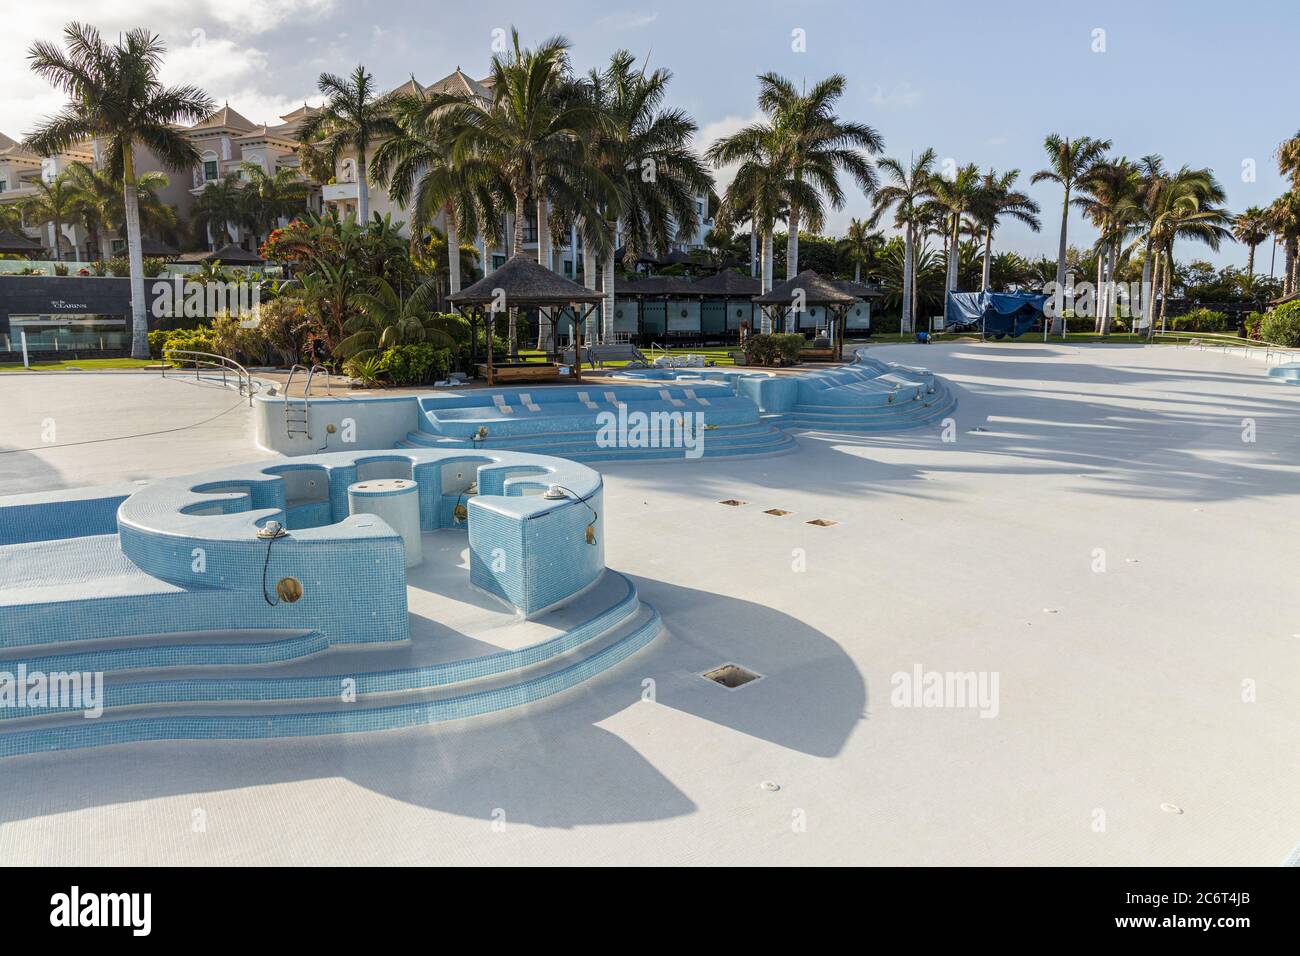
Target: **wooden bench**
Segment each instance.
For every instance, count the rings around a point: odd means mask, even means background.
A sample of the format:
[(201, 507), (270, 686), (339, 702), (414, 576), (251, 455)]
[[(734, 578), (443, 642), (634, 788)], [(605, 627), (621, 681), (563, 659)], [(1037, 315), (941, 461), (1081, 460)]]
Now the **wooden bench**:
[(818, 362), (837, 361), (836, 349), (827, 347), (829, 348), (802, 348), (799, 352), (799, 359), (801, 362), (806, 361)]
[[(558, 380), (560, 365), (552, 362), (528, 362), (528, 363), (493, 365), (490, 383), (537, 382)], [(481, 377), (488, 379), (488, 365), (479, 363), (478, 370)]]

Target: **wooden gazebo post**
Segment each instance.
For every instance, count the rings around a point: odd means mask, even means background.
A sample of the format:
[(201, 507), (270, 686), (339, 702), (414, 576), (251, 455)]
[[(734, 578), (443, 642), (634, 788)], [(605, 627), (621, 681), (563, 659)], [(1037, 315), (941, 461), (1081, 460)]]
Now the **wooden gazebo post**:
[(485, 322), (486, 331), (487, 371), (487, 384), (490, 386), (494, 384), (494, 342), (496, 310), (489, 305)]
[(586, 317), (586, 311), (585, 306), (580, 313), (577, 302), (570, 302), (569, 306), (574, 316), (574, 355), (575, 359), (574, 370), (574, 384), (581, 384), (581, 372), (582, 358), (581, 354), (582, 344), (582, 325)]

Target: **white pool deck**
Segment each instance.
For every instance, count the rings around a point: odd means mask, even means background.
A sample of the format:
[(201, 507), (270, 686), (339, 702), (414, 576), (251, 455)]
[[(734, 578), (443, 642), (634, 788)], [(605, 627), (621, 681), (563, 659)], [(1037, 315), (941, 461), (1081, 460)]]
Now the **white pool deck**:
[[(607, 557), (662, 614), (669, 632), (613, 672), (539, 706), (434, 728), (308, 740), (131, 745), (0, 761), (0, 864), (581, 864), (1281, 864), (1300, 839), (1300, 390), (1267, 379), (1263, 365), (1239, 358), (1166, 347), (973, 344), (881, 349), (890, 360), (929, 366), (959, 388), (955, 443), (942, 443), (938, 429), (853, 437), (803, 432), (798, 453), (759, 460), (606, 465)], [(232, 409), (215, 423), (169, 436), (0, 455), (0, 494), (157, 477), (255, 457), (247, 415), (230, 392), (139, 376), (0, 374), (0, 450), (40, 447), (40, 420), (54, 416), (63, 442), (184, 425)], [(998, 672), (998, 712), (891, 707), (891, 674), (924, 670)], [(765, 679), (730, 692), (697, 676), (726, 661), (760, 672)], [(1243, 419), (1254, 420), (1255, 442), (1243, 442)]]

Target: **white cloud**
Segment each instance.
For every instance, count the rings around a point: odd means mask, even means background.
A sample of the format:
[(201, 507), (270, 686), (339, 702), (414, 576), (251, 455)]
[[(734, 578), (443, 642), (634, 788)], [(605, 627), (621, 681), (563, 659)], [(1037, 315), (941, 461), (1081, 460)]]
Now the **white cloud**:
[(301, 104), (303, 94), (314, 91), (277, 88), (273, 61), (264, 50), (248, 41), (294, 22), (314, 23), (339, 6), (339, 0), (193, 0), (181, 5), (165, 0), (99, 0), (89, 12), (85, 0), (47, 0), (25, 6), (15, 25), (0, 33), (0, 86), (6, 93), (0, 100), (0, 131), (17, 138), (31, 131), (40, 120), (57, 110), (66, 99), (28, 69), (27, 51), (35, 40), (61, 41), (64, 25), (75, 20), (90, 20), (109, 41), (122, 31), (144, 26), (159, 32), (168, 48), (162, 79), (168, 83), (195, 83), (219, 102), (226, 100), (255, 122), (275, 121), (280, 114)]
[[(747, 117), (730, 115), (701, 126), (694, 139), (694, 148), (702, 155), (716, 141), (733, 134), (745, 127), (761, 122), (764, 118), (763, 114), (757, 112)], [(717, 191), (720, 196), (734, 177), (737, 167), (734, 163), (713, 171)]]
[(597, 21), (599, 27), (606, 29), (618, 30), (639, 29), (653, 24), (658, 18), (658, 13), (639, 14), (630, 13), (626, 14), (613, 14), (602, 17)]
[(878, 108), (893, 110), (898, 109), (911, 109), (919, 103), (923, 94), (905, 81), (900, 81), (887, 90), (882, 85), (877, 85), (870, 99), (871, 103)]

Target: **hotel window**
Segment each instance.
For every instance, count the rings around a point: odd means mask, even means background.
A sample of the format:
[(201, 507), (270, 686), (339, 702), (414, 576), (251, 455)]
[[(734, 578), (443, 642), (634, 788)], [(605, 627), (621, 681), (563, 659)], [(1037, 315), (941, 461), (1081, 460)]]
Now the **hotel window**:
[(573, 273), (573, 261), (565, 259), (563, 263), (563, 269), (564, 275), (572, 277)]
[(533, 243), (537, 241), (537, 227), (536, 220), (530, 220), (526, 219), (524, 225), (524, 243)]
[(505, 264), (506, 258), (503, 254), (494, 254), (492, 258), (493, 262), (493, 269), (499, 269)]
[(0, 193), (2, 193), (6, 190), (7, 186), (7, 180), (0, 180)]
[(203, 164), (205, 181), (215, 181), (218, 177), (218, 162), (215, 160), (205, 160)]

